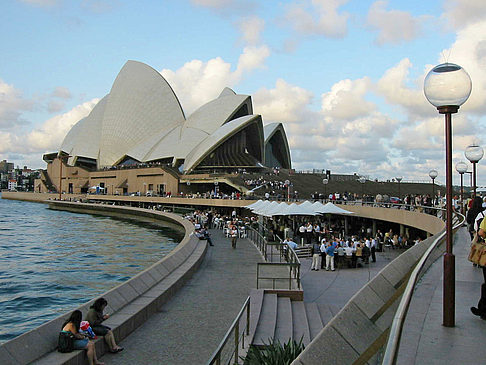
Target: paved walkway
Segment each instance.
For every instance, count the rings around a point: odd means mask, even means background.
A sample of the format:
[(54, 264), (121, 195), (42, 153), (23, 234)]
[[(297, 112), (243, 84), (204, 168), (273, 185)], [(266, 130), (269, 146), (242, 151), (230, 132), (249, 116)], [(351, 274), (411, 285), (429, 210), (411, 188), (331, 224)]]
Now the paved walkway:
[(333, 272), (324, 270), (314, 271), (311, 270), (311, 258), (301, 259), (301, 281), (304, 292), (304, 302), (317, 302), (322, 320), (327, 323), (330, 319), (336, 315), (339, 311), (349, 300), (352, 296), (368, 282), (384, 267), (400, 254), (404, 251), (397, 249), (396, 250), (388, 249), (384, 252), (376, 252), (377, 261), (373, 263), (370, 258), (370, 263), (360, 268), (347, 268), (337, 269)]
[(108, 364), (131, 364), (203, 364), (208, 360), (226, 333), (252, 288), (256, 287), (256, 263), (263, 260), (258, 250), (247, 239), (239, 239), (235, 250), (231, 248), (230, 241), (218, 230), (211, 230), (214, 246), (209, 247), (200, 269), (196, 273), (159, 312), (154, 315), (143, 325), (131, 334), (120, 345), (126, 349), (118, 354), (106, 354), (101, 360)]
[(470, 244), (470, 238), (466, 228), (461, 228), (455, 236), (454, 251), (456, 266), (456, 291), (455, 320), (456, 326), (452, 328), (442, 326), (442, 313), (443, 261), (440, 257), (422, 278), (413, 296), (405, 325), (397, 364), (401, 365), (414, 364), (486, 364), (486, 322), (471, 314), (470, 307), (477, 306), (480, 294), (480, 287), (483, 282), (483, 277), (481, 269), (476, 268), (467, 260)]

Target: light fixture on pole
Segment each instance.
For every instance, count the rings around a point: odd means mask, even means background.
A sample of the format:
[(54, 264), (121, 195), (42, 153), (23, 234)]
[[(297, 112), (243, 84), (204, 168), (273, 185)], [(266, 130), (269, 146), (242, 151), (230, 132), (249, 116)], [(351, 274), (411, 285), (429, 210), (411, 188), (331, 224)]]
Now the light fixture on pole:
[(286, 179), (288, 180), (285, 180), (285, 184), (287, 188), (287, 201), (290, 201), (290, 180)]
[(461, 213), (464, 214), (463, 194), (463, 176), (466, 171), (467, 173), (467, 164), (463, 161), (459, 161), (455, 166), (456, 170), (460, 175), (460, 187), (461, 185), (460, 191), (461, 209)]
[(364, 185), (366, 181), (366, 178), (362, 176), (357, 180), (361, 183), (362, 187), (362, 206), (364, 203)]
[(400, 184), (403, 178), (401, 177), (397, 177), (395, 178), (398, 183), (398, 197), (401, 201), (401, 188)]
[(434, 182), (436, 177), (437, 179), (438, 174), (437, 170), (433, 169), (429, 171), (429, 176), (432, 180), (432, 199), (436, 198), (435, 197), (435, 184)]
[(425, 96), (430, 103), (438, 109), (439, 114), (445, 115), (446, 179), (446, 252), (444, 256), (443, 302), (443, 326), (452, 327), (455, 325), (455, 258), (452, 252), (452, 196), (453, 192), (452, 187), (452, 114), (457, 113), (460, 106), (466, 102), (470, 95), (472, 88), (471, 80), (468, 74), (461, 66), (450, 63), (445, 63), (434, 67), (427, 75), (424, 81), (424, 92)]
[(322, 184), (323, 183), (325, 188), (324, 197), (324, 201), (326, 201), (328, 197), (327, 194), (327, 184), (329, 183), (329, 179), (325, 178), (322, 180)]
[(477, 196), (476, 195), (476, 165), (482, 158), (484, 154), (484, 152), (483, 148), (478, 145), (477, 143), (473, 143), (466, 148), (465, 153), (465, 157), (472, 163), (473, 169), (472, 173), (473, 183), (473, 197)]

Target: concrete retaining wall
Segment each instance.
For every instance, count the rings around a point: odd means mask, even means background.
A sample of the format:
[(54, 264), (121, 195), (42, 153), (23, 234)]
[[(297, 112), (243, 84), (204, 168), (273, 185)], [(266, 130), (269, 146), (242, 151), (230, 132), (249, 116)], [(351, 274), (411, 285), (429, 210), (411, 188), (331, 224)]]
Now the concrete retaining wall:
[[(384, 268), (365, 286), (358, 291), (338, 314), (326, 325), (318, 336), (312, 341), (292, 364), (297, 365), (343, 364), (366, 364), (386, 342), (391, 324), (405, 286), (413, 269), (422, 256), (434, 241), (436, 237), (430, 237), (418, 245), (414, 246), (399, 256)], [(441, 243), (432, 253), (428, 261), (429, 265), (443, 253), (445, 247)]]
[[(127, 214), (165, 220), (178, 224), (185, 230), (185, 236), (178, 246), (165, 257), (129, 280), (101, 295), (108, 300), (107, 312), (113, 314), (104, 323), (112, 328), (117, 341), (121, 341), (144, 322), (175, 294), (193, 274), (198, 268), (204, 257), (207, 247), (206, 241), (200, 241), (193, 235), (194, 227), (192, 223), (173, 214), (127, 207), (63, 202), (50, 202), (53, 208), (87, 213), (92, 212), (107, 214)], [(69, 312), (0, 346), (0, 365), (37, 364), (87, 364), (87, 358), (84, 350), (63, 354), (56, 351), (58, 334), (64, 321), (70, 316)], [(95, 341), (98, 357), (109, 350), (102, 338)], [(96, 298), (74, 309), (80, 309), (84, 316)]]

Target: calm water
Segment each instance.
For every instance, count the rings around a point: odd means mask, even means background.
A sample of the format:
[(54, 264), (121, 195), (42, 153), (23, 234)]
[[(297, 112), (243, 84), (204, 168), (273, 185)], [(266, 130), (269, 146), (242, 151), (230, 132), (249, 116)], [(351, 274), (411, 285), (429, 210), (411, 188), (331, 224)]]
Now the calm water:
[(121, 219), (51, 210), (44, 204), (24, 202), (0, 199), (0, 344), (54, 318), (99, 295), (111, 288), (128, 279), (160, 259), (172, 250), (183, 237), (183, 233), (171, 225), (154, 221), (139, 222), (128, 219)]

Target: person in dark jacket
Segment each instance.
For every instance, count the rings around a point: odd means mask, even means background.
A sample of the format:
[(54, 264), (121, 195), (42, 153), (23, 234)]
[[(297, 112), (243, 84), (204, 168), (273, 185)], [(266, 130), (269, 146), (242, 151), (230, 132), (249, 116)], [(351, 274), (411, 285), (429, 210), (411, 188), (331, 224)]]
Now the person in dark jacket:
[(482, 205), (483, 201), (480, 196), (476, 196), (473, 200), (472, 206), (471, 207), (468, 211), (466, 217), (466, 221), (468, 225), (468, 229), (470, 233), (472, 238), (475, 232), (474, 227), (475, 220), (477, 216), (483, 209)]
[(86, 316), (86, 319), (90, 324), (95, 334), (100, 336), (104, 336), (105, 341), (110, 349), (110, 352), (115, 353), (122, 351), (123, 347), (118, 346), (115, 341), (114, 335), (110, 327), (106, 326), (102, 324), (103, 321), (109, 318), (109, 314), (103, 314), (104, 309), (108, 305), (106, 299), (102, 298), (98, 298), (90, 308)]

